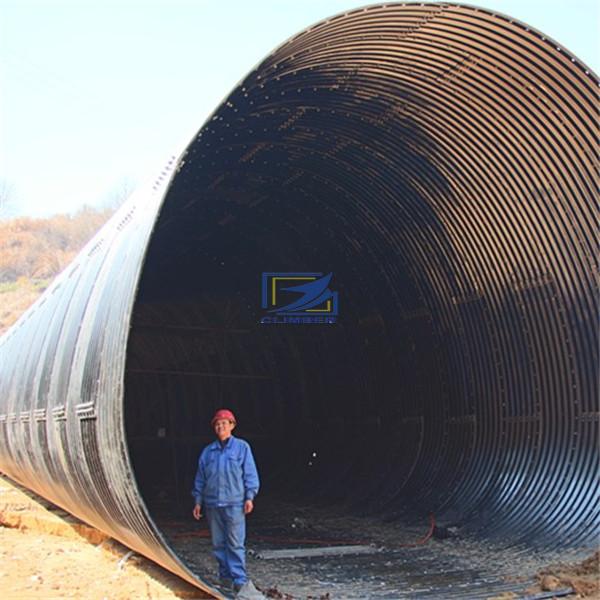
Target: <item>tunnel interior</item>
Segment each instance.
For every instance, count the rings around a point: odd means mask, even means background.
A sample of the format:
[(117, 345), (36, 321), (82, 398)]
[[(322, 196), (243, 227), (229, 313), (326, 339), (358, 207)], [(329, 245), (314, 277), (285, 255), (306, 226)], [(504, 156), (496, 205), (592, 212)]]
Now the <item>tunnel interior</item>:
[[(573, 110), (573, 137), (555, 138), (556, 114), (536, 97), (511, 99), (552, 66), (524, 62), (491, 91), (481, 72), (488, 69), (438, 37), (426, 46), (409, 44), (395, 54), (390, 49), (399, 39), (376, 22), (359, 30), (361, 43), (373, 38), (385, 51), (349, 49), (349, 36), (313, 29), (268, 58), (240, 84), (189, 144), (171, 181), (152, 234), (138, 288), (129, 337), (125, 378), (125, 425), (130, 457), (141, 495), (155, 520), (189, 516), (192, 506), (191, 488), (200, 450), (215, 437), (208, 424), (216, 408), (229, 407), (239, 419), (235, 434), (252, 443), (262, 482), (258, 506), (272, 499), (299, 506), (313, 505), (386, 522), (422, 522), (431, 513), (480, 537), (536, 547), (576, 546), (590, 541), (590, 528), (578, 526), (577, 516), (589, 512), (594, 469), (594, 421), (576, 416), (593, 413), (595, 349), (590, 272), (593, 182), (589, 175), (585, 106), (574, 102), (561, 115), (562, 127)], [(330, 289), (338, 293), (339, 311), (336, 323), (262, 323), (262, 273), (332, 273)], [(426, 13), (431, 24), (436, 7), (398, 9), (409, 24)], [(557, 540), (552, 522), (562, 518), (561, 539)], [(281, 297), (290, 302), (298, 296), (280, 289)], [(547, 86), (547, 105), (558, 100)], [(468, 18), (460, 27), (478, 27)], [(489, 25), (491, 15), (476, 13)]]

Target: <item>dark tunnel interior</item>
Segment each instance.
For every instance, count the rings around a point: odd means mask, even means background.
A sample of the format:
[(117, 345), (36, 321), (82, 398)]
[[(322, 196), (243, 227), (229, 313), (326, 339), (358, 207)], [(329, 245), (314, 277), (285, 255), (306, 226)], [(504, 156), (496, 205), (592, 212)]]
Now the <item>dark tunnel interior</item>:
[[(141, 453), (137, 473), (144, 491), (159, 493), (168, 481), (170, 499), (177, 498), (178, 510), (189, 511), (189, 489), (199, 449), (213, 437), (208, 425), (212, 412), (221, 405), (232, 408), (239, 420), (238, 434), (251, 442), (261, 468), (264, 494), (276, 491), (293, 497), (314, 496), (338, 502), (370, 503), (393, 509), (399, 492), (396, 473), (411, 459), (419, 434), (414, 425), (424, 410), (438, 412), (440, 393), (435, 354), (429, 350), (432, 324), (409, 273), (400, 271), (401, 250), (386, 242), (384, 235), (366, 226), (359, 207), (353, 215), (346, 205), (343, 222), (340, 212), (349, 199), (324, 189), (333, 207), (323, 210), (325, 198), (313, 198), (309, 190), (279, 199), (275, 175), (272, 182), (251, 192), (267, 196), (263, 206), (228, 208), (236, 216), (227, 224), (209, 203), (193, 219), (207, 226), (200, 245), (192, 234), (186, 245), (178, 235), (172, 256), (164, 245), (152, 247), (146, 268), (151, 273), (142, 280), (132, 332), (127, 377), (128, 437), (136, 457), (135, 443)], [(261, 273), (266, 271), (305, 272), (316, 270), (333, 273), (332, 286), (341, 296), (340, 320), (334, 325), (260, 325)], [(393, 264), (395, 273), (386, 272), (385, 264)], [(159, 483), (157, 468), (165, 469)], [(235, 183), (244, 186), (241, 174)], [(155, 236), (161, 237), (160, 221)], [(145, 464), (151, 472), (142, 475)], [(170, 480), (176, 472), (181, 480)], [(415, 315), (407, 320), (398, 316)]]
[[(274, 144), (264, 161), (244, 161), (249, 144), (232, 144), (227, 153), (208, 150), (210, 129), (189, 149), (186, 163), (172, 183), (150, 245), (136, 303), (128, 352), (125, 406), (128, 440), (138, 482), (148, 505), (187, 514), (191, 506), (190, 490), (199, 450), (213, 438), (208, 423), (216, 407), (229, 406), (239, 418), (238, 434), (253, 445), (263, 480), (262, 495), (275, 494), (299, 501), (324, 503), (395, 518), (414, 511), (423, 517), (431, 510), (474, 524), (510, 498), (496, 484), (506, 473), (481, 470), (476, 461), (493, 461), (499, 440), (477, 430), (476, 421), (501, 436), (500, 428), (492, 423), (509, 400), (515, 414), (534, 411), (525, 334), (513, 322), (522, 322), (518, 307), (502, 296), (497, 307), (481, 298), (469, 282), (466, 260), (455, 255), (448, 228), (438, 213), (460, 202), (440, 171), (417, 146), (435, 153), (432, 141), (406, 120), (385, 132), (396, 142), (396, 161), (392, 166), (373, 152), (369, 142), (376, 134), (366, 123), (348, 117), (333, 124), (323, 122), (317, 113), (305, 128), (319, 133), (319, 144), (309, 135), (305, 144)], [(331, 288), (339, 292), (339, 318), (336, 324), (285, 325), (261, 324), (261, 276), (262, 272), (333, 272)], [(503, 394), (492, 327), (501, 328), (512, 319), (509, 344), (514, 348), (508, 383), (515, 393)], [(520, 431), (510, 451), (526, 455), (536, 452)], [(268, 117), (278, 132), (289, 117), (288, 110)], [(343, 134), (356, 141), (330, 156)], [(515, 478), (523, 477), (525, 458), (509, 468)], [(487, 255), (477, 245), (471, 254)]]

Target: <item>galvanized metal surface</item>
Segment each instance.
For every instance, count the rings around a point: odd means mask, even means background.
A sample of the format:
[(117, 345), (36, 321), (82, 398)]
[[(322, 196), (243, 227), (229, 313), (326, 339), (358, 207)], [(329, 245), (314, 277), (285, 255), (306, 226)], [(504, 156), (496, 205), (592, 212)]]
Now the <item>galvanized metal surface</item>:
[[(25, 316), (0, 341), (0, 470), (202, 588), (212, 589), (179, 559), (153, 521), (153, 485), (167, 486), (184, 505), (196, 453), (207, 434), (202, 426), (216, 405), (229, 404), (258, 452), (268, 489), (395, 517), (425, 510), (459, 524), (473, 536), (549, 551), (593, 545), (598, 536), (598, 363), (597, 322), (598, 78), (554, 41), (508, 17), (454, 4), (388, 4), (354, 11), (324, 21), (284, 43), (249, 74), (203, 127), (181, 157), (173, 158), (153, 186), (138, 191)], [(260, 327), (259, 288), (261, 271), (332, 271), (340, 297), (340, 321), (333, 327)], [(159, 460), (158, 438), (169, 441), (177, 478), (165, 484), (151, 469), (144, 480), (144, 462)]]

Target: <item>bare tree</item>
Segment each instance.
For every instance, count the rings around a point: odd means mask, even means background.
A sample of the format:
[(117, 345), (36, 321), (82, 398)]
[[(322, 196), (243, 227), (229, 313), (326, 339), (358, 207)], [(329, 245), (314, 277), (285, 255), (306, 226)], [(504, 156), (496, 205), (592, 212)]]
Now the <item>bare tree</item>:
[(0, 220), (5, 220), (14, 217), (17, 211), (17, 206), (15, 198), (15, 194), (14, 185), (5, 180), (0, 179)]

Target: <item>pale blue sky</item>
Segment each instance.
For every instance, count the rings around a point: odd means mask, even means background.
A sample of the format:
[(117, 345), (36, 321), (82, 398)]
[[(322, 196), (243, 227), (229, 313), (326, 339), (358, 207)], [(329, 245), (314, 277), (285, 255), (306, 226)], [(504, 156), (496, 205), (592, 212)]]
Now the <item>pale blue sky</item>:
[[(307, 26), (334, 14), (370, 3), (358, 0), (0, 0), (0, 193), (9, 186), (15, 213), (40, 216), (77, 210), (83, 204), (102, 205), (119, 193), (125, 182), (138, 183), (156, 174), (167, 157), (184, 145), (236, 83), (272, 49)], [(598, 73), (600, 64), (599, 46), (600, 12), (598, 0), (492, 0), (468, 3), (502, 12), (522, 21), (552, 37)]]

